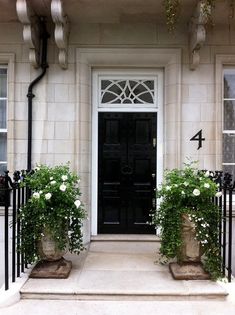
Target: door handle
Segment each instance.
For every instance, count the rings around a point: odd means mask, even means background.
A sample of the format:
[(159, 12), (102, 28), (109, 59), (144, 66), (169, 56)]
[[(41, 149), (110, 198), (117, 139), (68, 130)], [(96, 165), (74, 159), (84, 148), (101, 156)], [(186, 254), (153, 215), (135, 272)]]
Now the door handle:
[(157, 147), (156, 146), (156, 138), (153, 138), (153, 148)]

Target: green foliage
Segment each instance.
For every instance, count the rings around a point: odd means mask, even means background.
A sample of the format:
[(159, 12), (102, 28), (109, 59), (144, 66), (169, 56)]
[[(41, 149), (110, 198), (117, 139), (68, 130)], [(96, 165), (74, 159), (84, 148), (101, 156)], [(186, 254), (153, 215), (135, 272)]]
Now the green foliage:
[(169, 32), (173, 32), (175, 28), (175, 26), (179, 18), (180, 10), (180, 1), (178, 0), (164, 0), (163, 4), (164, 4), (166, 20), (166, 22)]
[(37, 252), (37, 244), (45, 230), (49, 230), (53, 236), (59, 248), (62, 249), (66, 247), (67, 241), (69, 241), (69, 251), (79, 254), (83, 248), (82, 231), (81, 233), (82, 221), (86, 216), (83, 206), (80, 200), (79, 176), (73, 173), (69, 169), (69, 165), (64, 165), (53, 167), (43, 165), (37, 166), (33, 174), (28, 174), (23, 182), (23, 186), (29, 187), (32, 191), (32, 195), (26, 204), (20, 208), (20, 217), (22, 221), (21, 230), (21, 236), (22, 240), (20, 248), (20, 251), (24, 253), (28, 262), (32, 262), (38, 259)]
[(157, 198), (161, 198), (159, 208), (154, 211), (152, 215), (152, 224), (161, 229), (161, 237), (162, 239), (160, 251), (161, 255), (168, 260), (177, 256), (182, 242), (181, 232), (182, 218), (182, 214), (188, 214), (190, 219), (195, 225), (197, 241), (200, 241), (204, 254), (204, 267), (211, 275), (212, 280), (221, 277), (221, 268), (220, 249), (218, 239), (219, 208), (212, 202), (212, 197), (220, 198), (221, 194), (218, 190), (217, 184), (210, 178), (209, 172), (200, 171), (193, 165), (196, 162), (189, 164), (185, 164), (184, 170), (174, 169), (165, 173), (165, 181), (157, 191)]
[[(173, 32), (178, 21), (180, 17), (181, 5), (181, 4), (180, 0), (164, 0), (163, 3), (165, 11), (166, 21), (166, 22), (169, 32)], [(212, 9), (215, 8), (216, 0), (203, 0), (202, 5), (203, 13), (207, 22), (207, 25), (211, 25), (213, 24), (212, 17)], [(233, 1), (234, 0), (230, 1), (230, 11), (232, 6), (233, 9), (234, 5)]]

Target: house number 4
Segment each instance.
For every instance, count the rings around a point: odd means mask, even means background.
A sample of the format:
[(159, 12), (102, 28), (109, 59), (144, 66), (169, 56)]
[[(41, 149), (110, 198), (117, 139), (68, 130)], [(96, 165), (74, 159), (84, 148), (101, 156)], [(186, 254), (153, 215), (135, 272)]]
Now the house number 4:
[(197, 150), (199, 150), (202, 146), (202, 141), (205, 141), (205, 138), (202, 137), (202, 129), (194, 135), (190, 140), (191, 141), (198, 141), (198, 146)]

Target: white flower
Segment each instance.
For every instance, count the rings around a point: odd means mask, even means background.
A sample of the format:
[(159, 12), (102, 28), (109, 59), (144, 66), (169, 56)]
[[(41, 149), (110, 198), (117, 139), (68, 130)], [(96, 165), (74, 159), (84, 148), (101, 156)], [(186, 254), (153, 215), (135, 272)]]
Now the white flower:
[(185, 192), (183, 191), (180, 192), (182, 193), (180, 194), (185, 195)]
[(50, 182), (51, 185), (55, 185), (56, 183), (56, 181), (54, 180)]
[(166, 186), (166, 190), (168, 191), (171, 190), (171, 186)]
[(207, 171), (206, 170), (205, 177), (209, 177), (210, 173), (211, 172)]
[(194, 188), (193, 193), (195, 196), (199, 196), (200, 194), (200, 190), (199, 189), (195, 189)]
[(40, 189), (39, 194), (42, 194), (44, 192), (41, 190)]
[(215, 194), (215, 198), (216, 197), (218, 198), (222, 196), (222, 192), (218, 192)]
[(212, 173), (211, 171), (210, 176), (212, 176), (213, 178), (214, 174), (213, 171)]
[(67, 188), (65, 184), (61, 184), (59, 188), (60, 190), (64, 192), (66, 189)]
[(40, 198), (40, 194), (38, 192), (34, 192), (33, 194), (33, 198), (38, 199)]
[(174, 187), (178, 187), (178, 184), (174, 184)]
[(209, 183), (205, 183), (204, 186), (205, 188), (209, 188), (210, 186), (210, 184)]
[(47, 193), (46, 195), (45, 193), (45, 199), (48, 200), (51, 198), (52, 194), (51, 193)]
[(68, 178), (68, 176), (66, 175), (62, 175), (61, 177), (63, 181), (66, 181)]
[(76, 200), (74, 203), (77, 208), (79, 208), (79, 207), (81, 204), (80, 200)]
[(183, 184), (185, 185), (183, 186), (188, 186), (189, 184), (189, 183), (185, 181)]
[(50, 177), (50, 180), (53, 180), (53, 177)]

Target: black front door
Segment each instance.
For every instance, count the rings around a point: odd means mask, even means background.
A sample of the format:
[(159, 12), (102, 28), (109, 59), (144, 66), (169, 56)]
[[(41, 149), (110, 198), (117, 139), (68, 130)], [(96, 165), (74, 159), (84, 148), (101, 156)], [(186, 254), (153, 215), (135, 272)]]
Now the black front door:
[(99, 149), (98, 152), (98, 233), (154, 233), (153, 227), (148, 224), (150, 220), (149, 214), (154, 196), (154, 191), (156, 180), (156, 113), (99, 113), (98, 134)]

